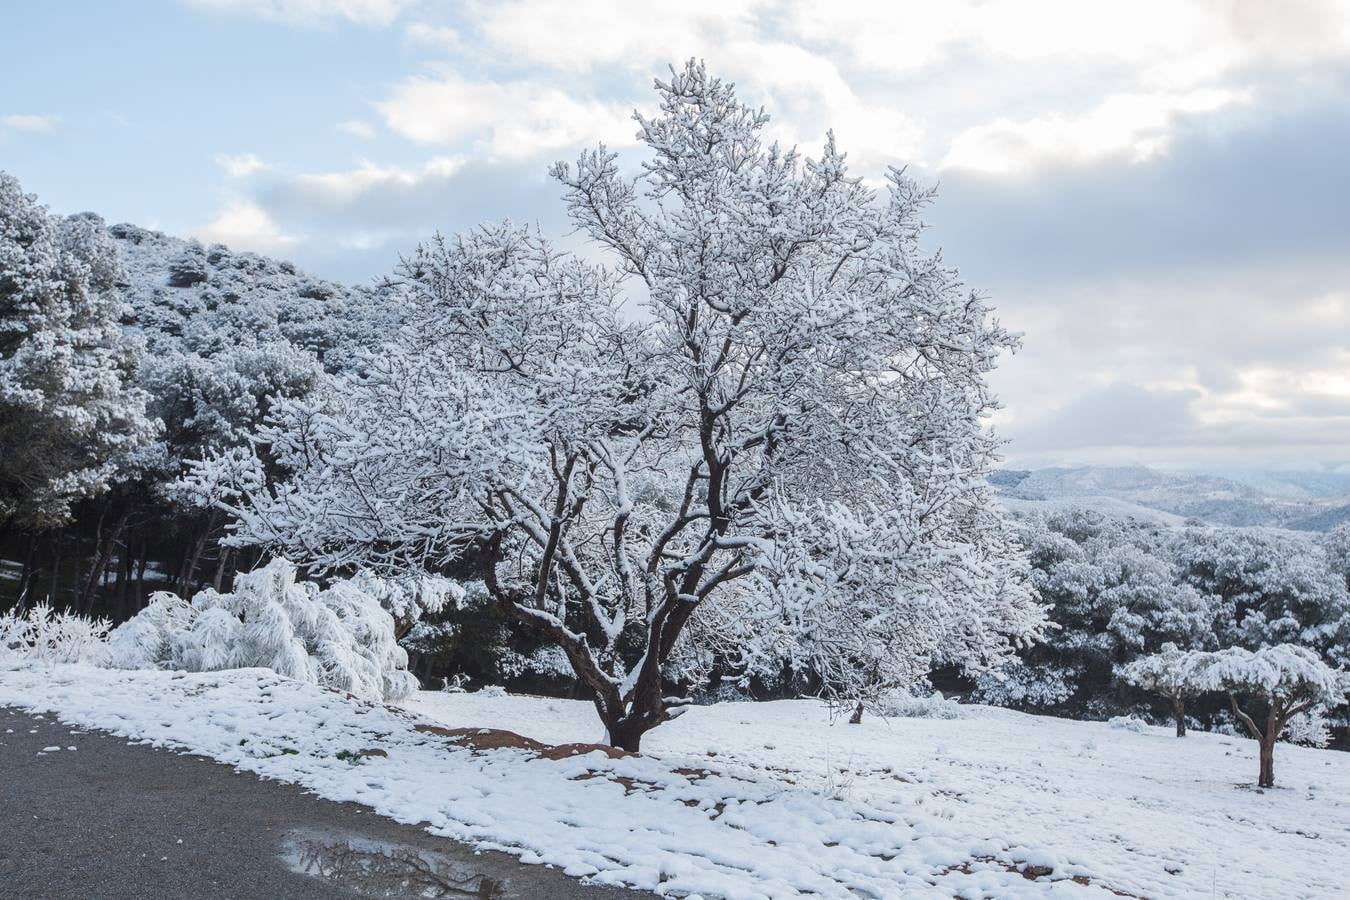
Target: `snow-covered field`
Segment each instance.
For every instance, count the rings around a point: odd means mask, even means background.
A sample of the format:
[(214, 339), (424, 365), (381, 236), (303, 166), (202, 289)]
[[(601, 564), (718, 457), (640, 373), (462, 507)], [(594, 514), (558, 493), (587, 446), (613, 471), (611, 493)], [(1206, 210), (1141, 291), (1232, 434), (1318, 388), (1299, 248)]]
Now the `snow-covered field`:
[(832, 721), (823, 706), (809, 701), (703, 706), (648, 735), (643, 757), (615, 759), (596, 751), (553, 759), (522, 749), (474, 750), (463, 745), (492, 735), (453, 739), (426, 726), (506, 729), (552, 744), (596, 740), (599, 726), (586, 703), (519, 696), (421, 693), (399, 708), (364, 703), (260, 669), (194, 674), (57, 666), (0, 669), (0, 703), (56, 713), (63, 721), (203, 754), (267, 777), (298, 783), (329, 799), (360, 802), (404, 822), (423, 822), (435, 833), (511, 850), (525, 861), (558, 865), (572, 874), (680, 895), (777, 898), (807, 893), (825, 897), (911, 897), (1110, 896), (1323, 897), (1343, 896), (1350, 879), (1350, 756), (1280, 745), (1275, 765), (1279, 789), (1256, 792), (1254, 742), (1200, 733), (1179, 741), (1162, 728), (1128, 729), (965, 706), (961, 719), (870, 719), (860, 727)]

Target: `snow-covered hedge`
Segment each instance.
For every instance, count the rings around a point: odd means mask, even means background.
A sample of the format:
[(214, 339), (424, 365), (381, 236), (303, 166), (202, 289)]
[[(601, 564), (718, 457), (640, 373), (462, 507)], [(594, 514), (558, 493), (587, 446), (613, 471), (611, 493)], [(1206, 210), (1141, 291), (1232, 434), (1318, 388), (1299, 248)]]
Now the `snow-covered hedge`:
[[(107, 663), (118, 668), (164, 668), (204, 671), (261, 666), (296, 679), (348, 692), (363, 699), (400, 699), (418, 688), (416, 680), (407, 670), (407, 654), (396, 642), (394, 617), (380, 602), (409, 596), (396, 586), (365, 575), (340, 581), (323, 591), (316, 584), (296, 581), (296, 566), (280, 558), (261, 569), (238, 577), (232, 594), (203, 590), (189, 603), (170, 593), (155, 593), (147, 607), (110, 634)], [(448, 593), (427, 588), (419, 596), (444, 598)]]

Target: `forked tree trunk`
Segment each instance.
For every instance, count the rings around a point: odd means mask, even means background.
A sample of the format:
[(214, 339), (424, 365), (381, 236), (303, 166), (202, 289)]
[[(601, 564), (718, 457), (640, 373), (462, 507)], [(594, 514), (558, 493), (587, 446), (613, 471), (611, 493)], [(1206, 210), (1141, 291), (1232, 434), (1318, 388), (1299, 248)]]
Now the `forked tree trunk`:
[[(233, 552), (232, 548), (225, 547), (220, 549), (220, 553), (215, 573), (212, 584), (215, 591), (219, 592), (221, 589), (226, 570)], [(404, 633), (396, 636), (400, 638), (403, 637), (407, 630), (406, 628)]]
[(1307, 709), (1308, 705), (1297, 706), (1292, 703), (1281, 703), (1270, 697), (1266, 717), (1264, 730), (1258, 727), (1255, 721), (1244, 711), (1240, 708), (1234, 693), (1230, 691), (1229, 696), (1231, 706), (1235, 715), (1247, 728), (1250, 734), (1259, 742), (1259, 769), (1258, 786), (1264, 788), (1274, 787), (1273, 766), (1273, 757), (1275, 745), (1290, 717), (1297, 713)]
[[(95, 556), (92, 567), (80, 598), (78, 607), (81, 613), (87, 615), (91, 614), (95, 597), (108, 565), (125, 529), (131, 511), (128, 505), (119, 514), (110, 533), (103, 539), (95, 542)], [(98, 528), (101, 534), (103, 524), (103, 518), (101, 514)]]
[(193, 545), (184, 566), (181, 579), (179, 594), (185, 599), (191, 599), (197, 571), (200, 562), (211, 534), (215, 529), (217, 518), (217, 512), (213, 509), (209, 515), (206, 526)]

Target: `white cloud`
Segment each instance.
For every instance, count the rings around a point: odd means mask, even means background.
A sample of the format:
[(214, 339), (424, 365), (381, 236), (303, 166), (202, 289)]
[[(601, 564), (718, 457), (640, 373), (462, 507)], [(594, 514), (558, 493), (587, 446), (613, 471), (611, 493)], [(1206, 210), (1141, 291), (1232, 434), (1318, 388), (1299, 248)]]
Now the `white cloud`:
[(363, 195), (386, 189), (414, 187), (430, 179), (445, 179), (454, 175), (464, 163), (462, 158), (444, 156), (432, 158), (420, 171), (396, 166), (381, 166), (366, 160), (357, 168), (340, 172), (300, 175), (291, 180), (290, 187), (321, 207), (332, 208), (348, 204)]
[(415, 77), (398, 85), (390, 98), (378, 105), (390, 130), (418, 142), (458, 147), (470, 145), (498, 159), (517, 159), (601, 141), (614, 145), (633, 144), (636, 130), (629, 106), (578, 97), (558, 87), (522, 81), (504, 82), (470, 82), (452, 71), (438, 77)]
[(444, 50), (454, 52), (462, 51), (466, 47), (459, 31), (453, 28), (418, 22), (407, 26), (404, 33), (410, 43), (431, 46)]
[(338, 130), (347, 134), (364, 139), (369, 139), (374, 138), (376, 133), (374, 126), (363, 120), (354, 119), (341, 122), (336, 126)]
[(207, 243), (222, 243), (235, 250), (248, 250), (264, 253), (276, 253), (297, 244), (298, 238), (284, 233), (280, 226), (260, 207), (248, 201), (235, 200), (229, 202), (219, 215), (212, 221), (190, 232), (191, 236)]
[(1173, 124), (1182, 114), (1207, 112), (1250, 99), (1250, 94), (1213, 88), (1180, 94), (1119, 94), (1110, 96), (1086, 114), (1076, 116), (1053, 113), (1018, 122), (1003, 118), (964, 130), (951, 140), (950, 148), (942, 162), (942, 168), (964, 168), (998, 174), (1013, 173), (1051, 163), (1085, 164), (1111, 158), (1143, 162), (1168, 149)]
[(231, 178), (243, 178), (271, 167), (252, 152), (234, 155), (220, 154), (215, 157), (216, 161)]
[(477, 52), (484, 63), (507, 61), (516, 84), (538, 93), (562, 84), (573, 97), (582, 83), (592, 92), (600, 69), (659, 75), (665, 64), (697, 55), (752, 96), (768, 95), (779, 132), (813, 148), (824, 128), (833, 126), (858, 163), (875, 168), (881, 162), (945, 162), (994, 172), (1012, 172), (1047, 163), (1147, 159), (1166, 149), (1183, 114), (1213, 113), (1253, 94), (1275, 72), (1299, 72), (1330, 61), (1350, 62), (1350, 0), (1231, 0), (1120, 0), (1086, 3), (1076, 0), (911, 0), (827, 5), (811, 0), (755, 0), (737, 4), (698, 0), (666, 7), (654, 28), (650, 8), (622, 0), (578, 0), (564, 4), (531, 0), (475, 3), (469, 17), (480, 38), (423, 22), (408, 28), (410, 40), (451, 47), (458, 61)]
[(476, 2), (472, 17), (483, 36), (495, 47), (508, 52), (517, 63), (531, 63), (555, 69), (583, 72), (597, 66), (613, 65), (650, 72), (653, 63), (670, 63), (705, 54), (732, 39), (746, 39), (755, 36), (770, 17), (764, 15), (772, 4), (761, 0), (731, 4), (721, 0), (691, 0), (665, 5), (657, 15), (645, 4), (616, 0), (574, 0), (564, 3), (517, 0), (513, 2)]
[(302, 25), (318, 24), (338, 17), (362, 25), (386, 25), (393, 21), (408, 4), (410, 0), (188, 0), (194, 6)]
[(18, 114), (0, 116), (0, 126), (5, 129), (33, 133), (48, 133), (54, 131), (59, 122), (59, 117), (52, 115)]
[(1063, 284), (1009, 286), (993, 291), (1004, 320), (1027, 333), (1024, 352), (1004, 361), (993, 377), (995, 389), (1009, 404), (999, 415), (999, 432), (1012, 440), (1008, 454), (1016, 465), (1037, 465), (1074, 459), (1136, 461), (1159, 465), (1221, 459), (1259, 464), (1327, 459), (1345, 449), (1350, 420), (1350, 291), (1344, 287), (1350, 266), (1343, 261), (1304, 258), (1278, 265), (1268, 260)]

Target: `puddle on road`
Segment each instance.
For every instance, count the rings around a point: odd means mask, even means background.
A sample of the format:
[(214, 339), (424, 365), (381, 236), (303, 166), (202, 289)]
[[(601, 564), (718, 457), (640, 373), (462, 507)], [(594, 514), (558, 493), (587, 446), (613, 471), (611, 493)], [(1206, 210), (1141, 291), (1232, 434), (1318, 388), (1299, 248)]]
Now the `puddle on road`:
[(376, 898), (448, 898), (452, 900), (505, 900), (510, 897), (504, 882), (479, 872), (449, 854), (406, 845), (376, 840), (349, 833), (299, 830), (288, 833), (282, 855), (288, 867), (296, 873), (332, 882), (361, 895)]

